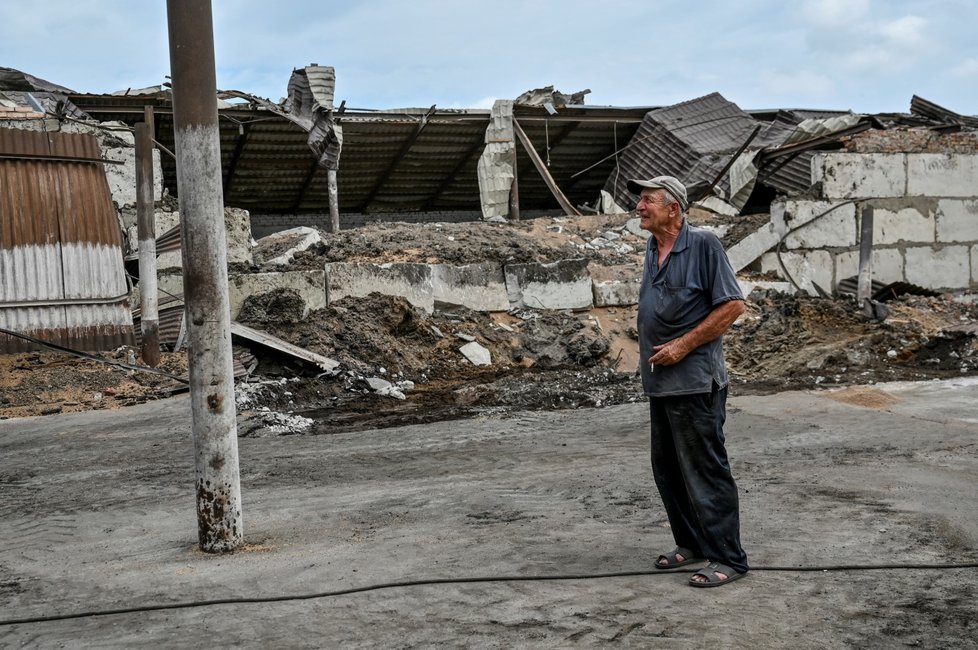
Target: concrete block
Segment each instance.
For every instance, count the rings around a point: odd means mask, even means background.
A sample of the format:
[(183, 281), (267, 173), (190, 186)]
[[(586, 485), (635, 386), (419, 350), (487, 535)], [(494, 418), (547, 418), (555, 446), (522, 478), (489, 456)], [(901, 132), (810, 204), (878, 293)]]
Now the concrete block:
[(179, 268), (159, 269), (157, 281), (160, 301), (166, 300), (173, 296), (180, 298), (183, 296), (183, 282), (182, 269)]
[(784, 203), (784, 222), (787, 230), (799, 228), (796, 232), (787, 236), (784, 241), (784, 248), (792, 249), (801, 248), (847, 247), (857, 244), (857, 228), (854, 203), (791, 200)]
[(812, 172), (813, 182), (822, 182), (822, 196), (829, 199), (872, 198), (899, 197), (906, 195), (907, 183), (906, 154), (897, 154), (826, 153), (813, 155), (812, 164)]
[(436, 304), (461, 305), (473, 310), (486, 312), (499, 311), (508, 311), (510, 307), (503, 268), (498, 264), (488, 262), (463, 266), (455, 266), (443, 264), (432, 265), (433, 300)]
[(645, 230), (640, 227), (640, 218), (633, 218), (626, 221), (625, 228), (632, 234), (638, 236), (645, 240), (651, 237), (651, 232)]
[(263, 263), (272, 266), (285, 266), (293, 261), (295, 253), (306, 250), (313, 245), (322, 241), (322, 235), (314, 228), (303, 226), (293, 228), (283, 230), (267, 235), (256, 242), (255, 251), (262, 258), (266, 258)]
[[(136, 223), (136, 209), (134, 205), (120, 210), (129, 248), (128, 253), (138, 253), (139, 248), (138, 233), (138, 227)], [(173, 228), (179, 225), (179, 212), (156, 210), (154, 216), (154, 234), (158, 238)], [(180, 262), (179, 251), (175, 257), (159, 255), (157, 262), (157, 268), (180, 268)]]
[(907, 154), (907, 194), (911, 196), (923, 196), (973, 198), (978, 194), (978, 154), (940, 154), (920, 153), (922, 154)]
[(247, 297), (267, 293), (276, 289), (286, 288), (296, 290), (305, 303), (303, 318), (312, 310), (325, 308), (326, 304), (325, 273), (321, 271), (290, 271), (288, 272), (278, 272), (243, 274), (229, 276), (229, 298), (231, 318), (236, 319)]
[[(903, 254), (899, 249), (893, 248), (873, 249), (872, 260), (872, 279), (885, 283), (905, 281), (904, 270), (904, 261)], [(848, 251), (835, 255), (835, 288), (841, 280), (857, 276), (859, 272), (859, 251)]]
[(938, 250), (931, 247), (908, 247), (905, 252), (907, 281), (930, 289), (955, 289), (968, 287), (971, 281), (970, 258), (970, 247), (963, 246), (946, 246)]
[(638, 303), (641, 281), (640, 277), (633, 280), (610, 280), (604, 281), (592, 280), (593, 305), (596, 307), (633, 305)]
[(331, 304), (347, 296), (364, 297), (372, 293), (404, 297), (414, 306), (429, 314), (434, 310), (434, 298), (431, 266), (426, 264), (410, 263), (389, 263), (385, 264), (363, 263), (330, 263), (325, 265), (327, 303)]
[(477, 342), (470, 342), (459, 348), (459, 351), (472, 363), (478, 366), (491, 365), (491, 352)]
[(972, 284), (978, 284), (978, 245), (971, 246), (970, 259), (972, 274), (971, 278)]
[(893, 244), (900, 242), (932, 244), (935, 240), (935, 219), (933, 215), (912, 207), (907, 207), (902, 209), (892, 210), (875, 208), (873, 212), (873, 246)]
[(224, 211), (228, 264), (241, 263), (249, 265), (253, 263), (253, 241), (251, 237), (250, 213), (243, 209), (226, 207)]
[[(971, 242), (978, 241), (978, 200), (973, 199), (965, 200), (943, 199), (938, 202), (937, 217), (937, 242)], [(978, 176), (975, 180), (976, 185), (974, 189), (978, 193)]]
[[(819, 295), (813, 284), (817, 285), (827, 292), (831, 292), (834, 286), (834, 267), (831, 254), (822, 250), (803, 252), (782, 252), (781, 256), (788, 273), (797, 285), (803, 290), (812, 295)], [(761, 259), (762, 272), (774, 272), (785, 277), (775, 253), (765, 253)]]
[[(120, 161), (124, 164), (108, 164), (104, 165), (106, 176), (113, 202), (120, 208), (127, 205), (135, 205), (137, 200), (136, 193), (136, 180), (135, 169), (136, 161), (135, 148), (125, 147), (115, 147), (113, 148), (104, 148), (102, 154), (105, 159), (116, 161)], [(162, 171), (159, 151), (154, 150), (153, 154), (154, 182), (154, 201), (159, 201), (162, 197)]]
[[(250, 233), (250, 219), (248, 211), (235, 208), (225, 208), (225, 224), (227, 255), (227, 263), (242, 263), (250, 265), (253, 261), (252, 246), (252, 241)], [(180, 223), (179, 213), (157, 211), (155, 215), (156, 222), (155, 229), (157, 237), (162, 235)], [(158, 270), (169, 269), (182, 269), (182, 253), (180, 249), (158, 254), (157, 265)], [(135, 227), (132, 232), (136, 232)]]
[(540, 309), (587, 309), (592, 307), (593, 303), (591, 280), (587, 267), (587, 259), (570, 259), (547, 264), (511, 264), (505, 266), (506, 285), (509, 301), (512, 307), (526, 307)]
[(776, 202), (771, 205), (771, 219), (756, 231), (747, 236), (727, 250), (728, 257), (735, 272), (739, 271), (751, 264), (765, 253), (776, 246), (787, 229), (785, 223), (785, 203)]

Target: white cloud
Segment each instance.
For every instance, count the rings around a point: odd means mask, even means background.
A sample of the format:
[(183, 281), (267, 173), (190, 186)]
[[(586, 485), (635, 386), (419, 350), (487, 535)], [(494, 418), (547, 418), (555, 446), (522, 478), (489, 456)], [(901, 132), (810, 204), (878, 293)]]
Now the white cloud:
[(900, 58), (895, 53), (888, 49), (877, 45), (874, 45), (857, 49), (847, 54), (844, 58), (845, 64), (847, 69), (862, 72), (877, 69), (883, 69), (896, 67)]
[(886, 37), (896, 45), (902, 47), (917, 47), (926, 43), (925, 32), (928, 23), (924, 18), (913, 15), (908, 15), (885, 24), (880, 29), (880, 33)]
[(803, 7), (803, 15), (806, 20), (819, 27), (834, 27), (848, 24), (866, 15), (870, 8), (870, 0), (805, 0)]
[(978, 59), (974, 58), (967, 58), (952, 68), (947, 72), (952, 76), (962, 78), (978, 78)]

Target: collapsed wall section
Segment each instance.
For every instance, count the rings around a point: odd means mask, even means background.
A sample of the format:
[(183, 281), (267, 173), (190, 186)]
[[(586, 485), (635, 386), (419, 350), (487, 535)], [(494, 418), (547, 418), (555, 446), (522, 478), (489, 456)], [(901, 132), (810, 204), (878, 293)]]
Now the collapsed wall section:
[(830, 293), (840, 281), (858, 274), (861, 221), (873, 210), (873, 279), (885, 283), (904, 281), (931, 289), (950, 290), (972, 288), (978, 285), (978, 153), (829, 153), (813, 156), (812, 179), (815, 196), (783, 199), (772, 204), (770, 223), (729, 250), (737, 270), (760, 258), (760, 270), (787, 275), (803, 289), (814, 294), (817, 287)]

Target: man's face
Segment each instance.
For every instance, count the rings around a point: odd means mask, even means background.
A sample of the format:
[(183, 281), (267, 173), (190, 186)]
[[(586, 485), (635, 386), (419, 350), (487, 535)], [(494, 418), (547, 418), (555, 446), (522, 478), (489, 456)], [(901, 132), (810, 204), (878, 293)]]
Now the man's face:
[(640, 227), (650, 232), (664, 232), (672, 223), (675, 217), (674, 213), (678, 213), (679, 209), (678, 204), (664, 205), (665, 201), (664, 191), (660, 189), (647, 189), (642, 191), (635, 210), (640, 218)]

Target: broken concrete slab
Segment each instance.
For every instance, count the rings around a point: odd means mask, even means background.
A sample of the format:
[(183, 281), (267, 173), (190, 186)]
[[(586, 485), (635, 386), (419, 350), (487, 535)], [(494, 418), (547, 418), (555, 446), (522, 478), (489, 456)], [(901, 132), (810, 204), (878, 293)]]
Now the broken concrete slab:
[(628, 220), (625, 225), (625, 229), (632, 234), (647, 240), (651, 236), (651, 232), (645, 230), (640, 227), (640, 218), (634, 218)]
[(795, 287), (789, 282), (773, 281), (758, 281), (742, 279), (738, 279), (738, 283), (745, 298), (750, 296), (751, 293), (756, 290), (769, 291), (774, 291), (787, 294), (794, 294), (796, 291)]
[(478, 366), (491, 365), (491, 355), (488, 349), (476, 342), (470, 342), (465, 345), (460, 347), (459, 350), (471, 363)]
[(406, 397), (399, 387), (384, 379), (376, 377), (363, 378), (372, 392), (379, 395), (392, 397), (403, 401)]
[(489, 262), (485, 263), (457, 266), (442, 264), (431, 265), (433, 297), (435, 303), (452, 306), (462, 306), (478, 311), (507, 311), (510, 307), (503, 268), (499, 264)]
[[(821, 250), (802, 252), (782, 252), (781, 257), (785, 268), (790, 276), (799, 287), (811, 295), (819, 295), (819, 291), (813, 286), (816, 285), (826, 292), (830, 292), (835, 288), (833, 259), (829, 252)], [(783, 272), (776, 253), (765, 253), (761, 259), (761, 272), (772, 272), (783, 276)]]
[(262, 238), (256, 243), (255, 252), (261, 258), (269, 257), (263, 260), (263, 264), (274, 266), (283, 266), (292, 262), (296, 253), (306, 250), (313, 245), (322, 241), (319, 231), (314, 228), (303, 226), (273, 233)]
[(287, 272), (277, 272), (238, 274), (229, 276), (229, 298), (231, 319), (237, 318), (246, 299), (250, 296), (257, 296), (279, 289), (293, 289), (305, 303), (303, 318), (311, 311), (324, 308), (327, 304), (325, 283), (326, 283), (325, 271), (289, 271)]
[(230, 327), (231, 334), (244, 339), (250, 342), (264, 346), (292, 356), (300, 360), (316, 365), (326, 373), (332, 375), (339, 372), (340, 363), (332, 359), (299, 347), (270, 334), (247, 326), (232, 320)]
[(508, 264), (505, 268), (506, 286), (510, 304), (513, 308), (526, 307), (538, 309), (590, 309), (593, 305), (592, 282), (585, 259), (569, 259), (546, 264)]
[(734, 271), (737, 272), (745, 268), (777, 245), (786, 231), (783, 215), (783, 204), (780, 211), (776, 210), (776, 205), (772, 205), (771, 220), (733, 246), (728, 249), (727, 254)]
[(325, 268), (325, 280), (327, 305), (346, 297), (364, 297), (372, 293), (404, 297), (415, 307), (430, 315), (434, 309), (434, 295), (431, 266), (427, 264), (411, 263), (388, 263), (382, 264), (353, 262), (354, 263), (326, 263)]
[(596, 307), (637, 305), (641, 284), (640, 280), (627, 281), (612, 280), (608, 281), (592, 281), (593, 304)]

